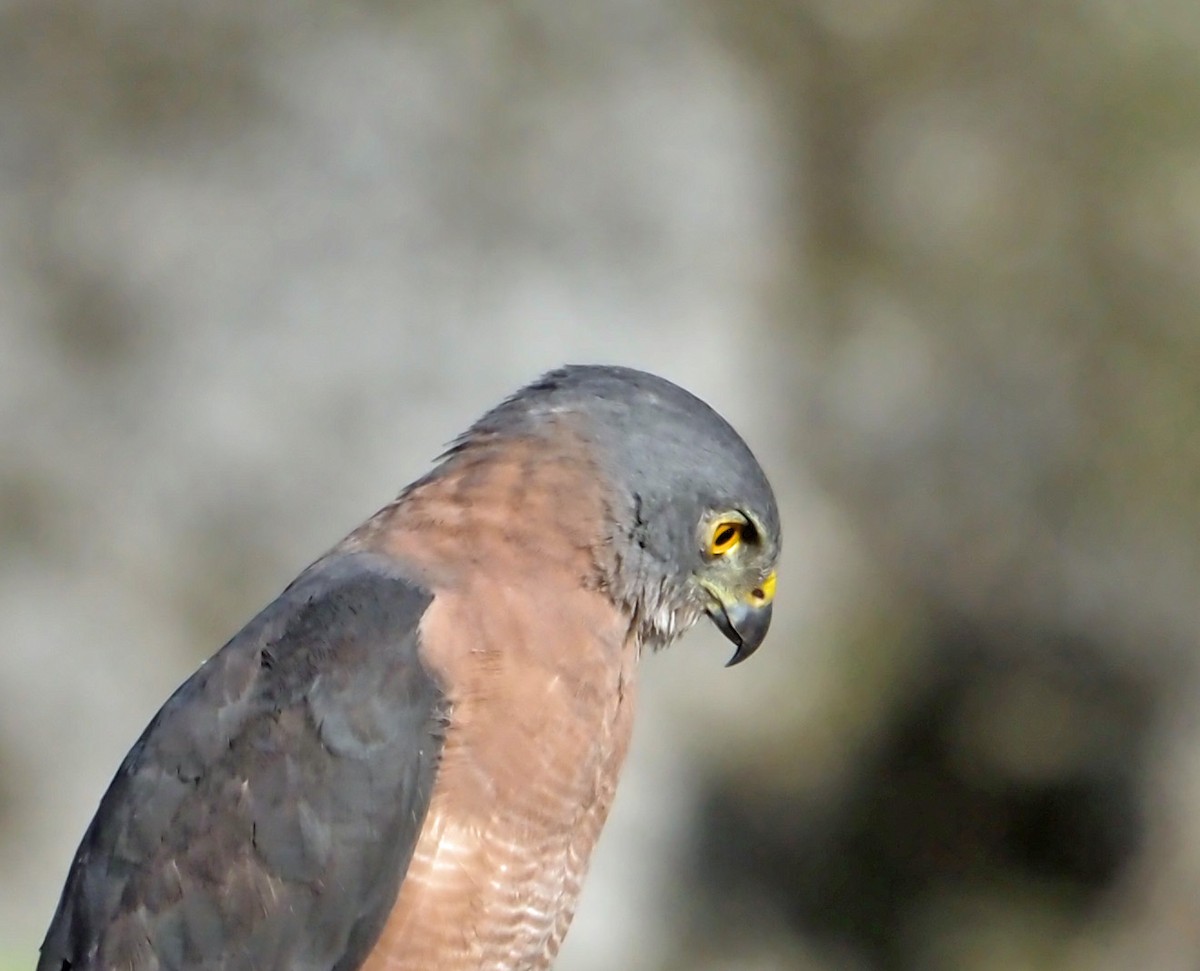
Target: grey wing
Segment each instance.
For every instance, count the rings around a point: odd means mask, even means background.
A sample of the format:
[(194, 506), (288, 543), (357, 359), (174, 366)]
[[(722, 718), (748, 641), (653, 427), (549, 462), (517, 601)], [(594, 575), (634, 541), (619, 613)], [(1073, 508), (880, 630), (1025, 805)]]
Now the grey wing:
[(370, 952), (395, 899), (428, 809), (446, 715), (444, 694), (419, 658), (419, 622), (432, 596), (399, 574), (394, 563), (372, 554), (337, 555), (315, 564), (182, 685), (157, 714), (121, 765), (79, 847), (41, 953), (37, 971), (197, 969), (355, 969)]

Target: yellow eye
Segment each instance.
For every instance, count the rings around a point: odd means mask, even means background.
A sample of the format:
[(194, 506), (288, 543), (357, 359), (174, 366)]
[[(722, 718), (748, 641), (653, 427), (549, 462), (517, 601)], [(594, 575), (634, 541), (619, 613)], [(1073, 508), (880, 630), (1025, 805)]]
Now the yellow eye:
[(709, 556), (720, 556), (729, 552), (741, 542), (744, 529), (743, 523), (733, 521), (726, 521), (717, 523), (714, 528), (709, 545)]

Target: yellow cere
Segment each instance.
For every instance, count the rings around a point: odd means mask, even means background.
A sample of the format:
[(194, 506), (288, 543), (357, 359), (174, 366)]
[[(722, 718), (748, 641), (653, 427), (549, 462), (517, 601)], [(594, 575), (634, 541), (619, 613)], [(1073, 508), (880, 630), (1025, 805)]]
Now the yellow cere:
[(757, 605), (764, 606), (771, 603), (775, 595), (776, 587), (776, 572), (772, 571), (759, 587), (755, 588), (751, 593), (751, 601)]

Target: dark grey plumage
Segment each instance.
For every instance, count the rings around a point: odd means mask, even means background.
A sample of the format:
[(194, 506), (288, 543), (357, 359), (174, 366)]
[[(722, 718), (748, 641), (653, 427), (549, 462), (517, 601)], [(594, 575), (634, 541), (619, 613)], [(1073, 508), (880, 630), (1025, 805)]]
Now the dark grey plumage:
[(618, 366), (572, 365), (551, 371), (505, 400), (478, 420), (459, 442), (488, 437), (539, 436), (552, 431), (555, 420), (575, 422), (579, 433), (605, 458), (607, 478), (624, 486), (628, 502), (640, 501), (650, 533), (683, 523), (690, 532), (701, 509), (749, 505), (755, 510), (773, 542), (780, 539), (780, 521), (774, 493), (756, 458), (736, 430), (705, 402), (684, 389), (656, 375)]
[[(126, 757), (81, 843), (41, 954), (38, 971), (128, 968), (184, 969), (242, 967), (263, 970), (354, 968), (369, 950), (391, 906), (425, 815), (441, 741), (442, 693), (418, 660), (416, 627), (431, 597), (397, 572), (395, 563), (369, 553), (319, 560), (190, 678), (167, 702)], [(236, 935), (241, 951), (231, 966), (229, 942)], [(327, 886), (354, 888), (352, 893), (323, 894)]]

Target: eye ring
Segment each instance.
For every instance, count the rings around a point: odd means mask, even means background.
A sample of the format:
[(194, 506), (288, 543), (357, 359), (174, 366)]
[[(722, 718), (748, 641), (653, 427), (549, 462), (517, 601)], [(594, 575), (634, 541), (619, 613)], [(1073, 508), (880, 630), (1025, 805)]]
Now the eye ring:
[(727, 554), (742, 542), (745, 526), (742, 522), (726, 520), (717, 523), (713, 528), (708, 546), (708, 554), (715, 557)]

